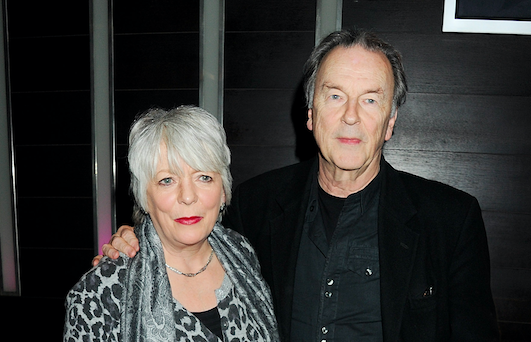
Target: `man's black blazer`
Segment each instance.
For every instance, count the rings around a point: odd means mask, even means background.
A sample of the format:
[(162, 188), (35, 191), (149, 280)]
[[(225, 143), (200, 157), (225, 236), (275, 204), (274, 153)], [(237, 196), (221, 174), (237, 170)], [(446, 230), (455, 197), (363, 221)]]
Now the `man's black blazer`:
[[(380, 259), (381, 306), (384, 341), (482, 341), (495, 341), (499, 339), (495, 310), (490, 287), (490, 263), (485, 230), (479, 205), (475, 198), (449, 186), (395, 170), (382, 157), (381, 170), (383, 177), (379, 205), (378, 235)], [(314, 159), (263, 174), (243, 183), (235, 189), (231, 204), (223, 220), (224, 226), (237, 230), (248, 238), (255, 248), (262, 267), (262, 274), (271, 287), (282, 341), (289, 341), (295, 269), (303, 223), (310, 192), (311, 174), (317, 172), (317, 161)]]

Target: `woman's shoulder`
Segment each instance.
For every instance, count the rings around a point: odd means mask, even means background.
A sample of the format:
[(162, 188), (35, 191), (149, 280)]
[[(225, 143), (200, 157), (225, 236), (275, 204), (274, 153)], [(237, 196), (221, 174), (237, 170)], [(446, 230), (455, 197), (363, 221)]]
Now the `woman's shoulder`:
[(126, 273), (130, 258), (120, 252), (120, 256), (116, 259), (112, 259), (107, 257), (103, 257), (98, 264), (83, 275), (70, 291), (70, 294), (75, 293), (103, 293), (106, 288), (111, 288), (116, 285), (120, 285), (124, 283)]
[(114, 341), (119, 341), (119, 324), (121, 312), (123, 289), (129, 258), (122, 254), (118, 259), (114, 260), (106, 257), (102, 258), (97, 266), (85, 273), (69, 292), (65, 302), (66, 314), (64, 332), (64, 339), (79, 341), (83, 340)]

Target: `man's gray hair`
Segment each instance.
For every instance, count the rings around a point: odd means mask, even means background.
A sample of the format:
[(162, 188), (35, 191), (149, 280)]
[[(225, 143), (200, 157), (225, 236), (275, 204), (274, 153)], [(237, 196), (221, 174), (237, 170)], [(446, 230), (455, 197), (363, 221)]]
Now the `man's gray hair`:
[(394, 90), (391, 117), (395, 113), (398, 108), (406, 101), (407, 85), (405, 73), (402, 63), (401, 54), (393, 47), (369, 31), (359, 30), (345, 30), (333, 32), (325, 38), (315, 47), (307, 61), (304, 68), (304, 88), (307, 107), (312, 109), (317, 74), (322, 62), (331, 51), (337, 47), (350, 47), (359, 46), (371, 52), (381, 52), (386, 56), (390, 63), (393, 71), (394, 83)]
[(165, 110), (157, 108), (150, 109), (139, 116), (132, 125), (129, 137), (129, 151), (128, 158), (131, 177), (131, 188), (136, 204), (133, 216), (135, 224), (141, 223), (147, 211), (147, 186), (155, 177), (158, 163), (161, 157), (160, 144), (164, 143), (166, 147), (169, 166), (172, 173), (181, 174), (182, 170), (180, 163), (181, 160), (195, 170), (220, 173), (227, 206), (230, 202), (231, 197), (232, 177), (230, 171), (230, 151), (227, 145), (225, 131), (216, 118), (203, 109), (195, 106), (181, 106), (170, 110)]

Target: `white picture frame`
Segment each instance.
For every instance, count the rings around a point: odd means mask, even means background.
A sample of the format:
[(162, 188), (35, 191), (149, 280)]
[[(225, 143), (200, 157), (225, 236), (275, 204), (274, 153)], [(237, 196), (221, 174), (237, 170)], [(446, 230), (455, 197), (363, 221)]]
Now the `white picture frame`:
[(443, 23), (442, 32), (486, 33), (499, 34), (510, 34), (531, 35), (531, 21), (521, 20), (509, 20), (487, 19), (464, 19), (456, 18), (457, 4), (457, 0), (445, 0), (444, 5)]

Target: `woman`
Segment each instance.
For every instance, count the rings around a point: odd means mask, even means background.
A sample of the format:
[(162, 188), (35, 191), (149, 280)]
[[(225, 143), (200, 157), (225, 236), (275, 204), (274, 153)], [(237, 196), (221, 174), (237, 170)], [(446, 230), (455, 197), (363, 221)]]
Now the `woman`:
[(103, 258), (98, 265), (82, 277), (69, 293), (66, 302), (67, 310), (63, 341), (99, 340), (105, 341), (278, 341), (278, 335), (269, 288), (262, 278), (255, 253), (248, 241), (237, 233), (221, 226), (218, 219), (231, 197), (230, 154), (223, 129), (214, 117), (198, 107), (182, 106), (169, 111), (152, 108), (133, 123), (129, 139), (130, 148), (128, 157), (131, 174), (131, 186), (135, 201), (135, 231), (140, 241), (140, 252), (132, 259), (123, 254), (116, 260)]

